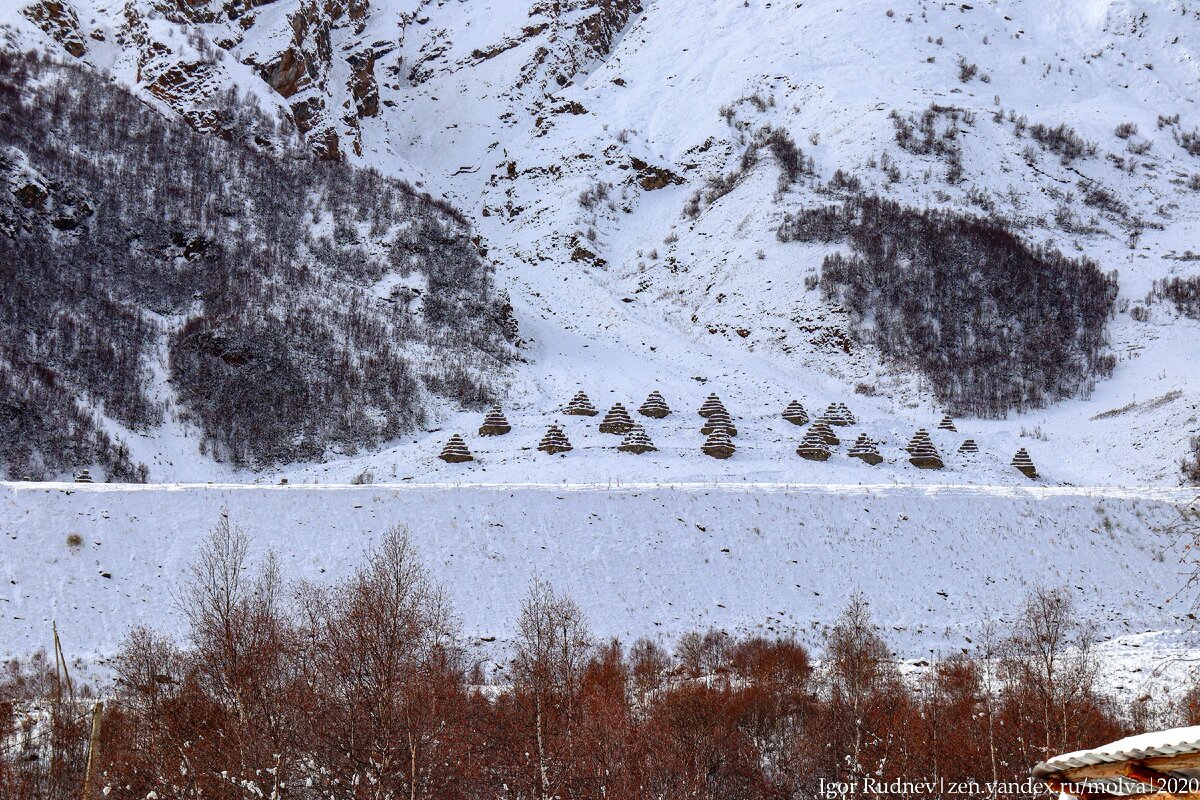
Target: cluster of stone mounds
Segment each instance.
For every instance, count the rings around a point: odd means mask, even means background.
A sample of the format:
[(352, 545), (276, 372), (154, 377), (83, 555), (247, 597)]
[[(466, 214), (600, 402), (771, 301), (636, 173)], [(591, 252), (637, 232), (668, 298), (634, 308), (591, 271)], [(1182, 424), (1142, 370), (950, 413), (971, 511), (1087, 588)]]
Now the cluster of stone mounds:
[(831, 425), (842, 426), (847, 426), (855, 424), (857, 420), (849, 409), (844, 403), (838, 402), (834, 402), (828, 406), (822, 418)]
[[(844, 403), (831, 403), (823, 415), (810, 425), (797, 448), (797, 454), (809, 460), (826, 461), (831, 455), (830, 447), (841, 444), (832, 427), (854, 424), (855, 418)], [(707, 437), (700, 450), (705, 454), (720, 459), (730, 458), (737, 451), (732, 439), (737, 433), (731, 417), (716, 393), (709, 395), (698, 411), (705, 419), (700, 432)], [(622, 403), (613, 405), (599, 425), (599, 431), (624, 436), (617, 450), (637, 454), (658, 451), (643, 425), (636, 424)], [(943, 469), (944, 463), (928, 431), (922, 428), (917, 430), (906, 447), (910, 463), (921, 469)], [(846, 454), (872, 466), (885, 460), (879, 452), (879, 443), (861, 432)], [(569, 453), (573, 448), (562, 426), (554, 424), (549, 427), (536, 449), (551, 454)], [(462, 436), (456, 433), (446, 443), (438, 458), (451, 464), (475, 460)], [(481, 437), (508, 434), (512, 429), (499, 405), (489, 409), (479, 430)], [(653, 390), (638, 410), (642, 416), (660, 419), (670, 414), (670, 409), (661, 393)], [(597, 416), (597, 411), (584, 391), (578, 391), (562, 413), (579, 416)], [(1010, 465), (1032, 480), (1039, 477), (1028, 450), (1019, 448)], [(808, 421), (807, 410), (797, 401), (791, 401), (782, 413), (783, 418), (800, 426)], [(972, 455), (981, 452), (974, 439), (964, 439), (958, 448), (959, 454)], [(936, 428), (956, 432), (957, 428), (949, 415), (944, 415)], [(91, 475), (85, 470), (76, 478), (76, 482), (92, 482)]]

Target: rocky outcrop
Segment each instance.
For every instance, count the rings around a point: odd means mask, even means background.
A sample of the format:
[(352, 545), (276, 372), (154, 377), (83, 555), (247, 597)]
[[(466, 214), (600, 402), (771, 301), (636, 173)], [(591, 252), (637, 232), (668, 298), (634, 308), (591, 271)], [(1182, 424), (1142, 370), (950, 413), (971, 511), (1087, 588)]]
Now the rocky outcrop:
[(358, 119), (378, 116), (379, 110), (379, 93), (374, 71), (376, 55), (372, 48), (350, 55), (347, 60), (351, 69), (351, 76), (348, 83), (354, 103)]
[(651, 165), (637, 157), (630, 157), (630, 166), (635, 171), (637, 182), (644, 191), (653, 191), (671, 185), (678, 185), (684, 182), (683, 178), (668, 169)]
[(541, 89), (565, 86), (587, 65), (608, 56), (621, 32), (634, 16), (643, 10), (638, 0), (542, 0), (532, 5), (529, 17), (539, 19), (556, 47), (538, 46), (522, 69), (518, 85)]
[(302, 81), (308, 77), (308, 66), (303, 52), (293, 44), (279, 54), (272, 62), (259, 68), (262, 79), (284, 98), (290, 98), (299, 91)]
[(61, 45), (66, 52), (77, 58), (83, 57), (87, 51), (86, 43), (79, 24), (78, 16), (74, 8), (61, 0), (40, 0), (21, 9), (21, 14), (32, 22)]

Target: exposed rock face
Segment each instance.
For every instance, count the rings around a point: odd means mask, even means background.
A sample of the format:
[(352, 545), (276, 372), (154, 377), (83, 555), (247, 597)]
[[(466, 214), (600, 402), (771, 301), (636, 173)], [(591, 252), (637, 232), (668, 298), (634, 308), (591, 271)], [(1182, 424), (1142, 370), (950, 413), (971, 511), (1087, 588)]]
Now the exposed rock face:
[(653, 166), (642, 160), (632, 156), (630, 162), (631, 166), (636, 172), (639, 185), (646, 191), (651, 191), (663, 188), (669, 185), (677, 185), (685, 182), (682, 177), (665, 168)]
[[(468, 59), (452, 59), (446, 31), (429, 25), (431, 10), (416, 0), (371, 7), (369, 0), (128, 0), (105, 21), (116, 32), (112, 42), (134, 61), (138, 86), (200, 130), (231, 138), (232, 116), (220, 107), (230, 86), (246, 87), (244, 76), (235, 76), (238, 61), (252, 69), (263, 81), (262, 92), (250, 90), (273, 105), (282, 97), (281, 109), (312, 151), (329, 160), (363, 152), (362, 120), (379, 117), (384, 103), (383, 86), (419, 85), (440, 71), (477, 64), (522, 47), (522, 60), (508, 91), (516, 105), (552, 124), (553, 114), (588, 114), (579, 102), (555, 100), (552, 95), (592, 63), (609, 55), (620, 33), (643, 8), (631, 0), (528, 0), (528, 23), (520, 31), (476, 48)], [(37, 0), (21, 12), (74, 56), (84, 57), (89, 50), (76, 11), (67, 0)], [(668, 170), (635, 160), (636, 180), (648, 191), (682, 181)], [(598, 267), (605, 266), (602, 258), (581, 245), (575, 257)], [(404, 49), (411, 30), (417, 57), (387, 56)], [(168, 20), (174, 27), (146, 23), (150, 19)], [(92, 37), (108, 38), (99, 28)]]
[(373, 50), (368, 49), (361, 52), (353, 54), (347, 58), (351, 68), (351, 77), (349, 81), (349, 86), (354, 100), (358, 119), (378, 116), (379, 108), (379, 94), (374, 72), (375, 60), (376, 56)]
[(21, 9), (21, 13), (54, 39), (60, 43), (65, 51), (76, 58), (84, 56), (87, 51), (85, 40), (80, 28), (78, 16), (74, 8), (61, 0), (41, 0)]
[(549, 39), (561, 44), (553, 49), (543, 45), (537, 48), (522, 70), (520, 84), (543, 90), (548, 87), (567, 85), (585, 65), (610, 53), (619, 33), (635, 14), (641, 13), (643, 6), (636, 0), (542, 0), (533, 4), (530, 10), (530, 17), (544, 19)]
[(285, 98), (289, 98), (296, 94), (300, 87), (301, 80), (307, 78), (307, 66), (303, 53), (294, 46), (290, 46), (279, 54), (278, 58), (269, 64), (260, 67), (260, 73), (268, 85)]

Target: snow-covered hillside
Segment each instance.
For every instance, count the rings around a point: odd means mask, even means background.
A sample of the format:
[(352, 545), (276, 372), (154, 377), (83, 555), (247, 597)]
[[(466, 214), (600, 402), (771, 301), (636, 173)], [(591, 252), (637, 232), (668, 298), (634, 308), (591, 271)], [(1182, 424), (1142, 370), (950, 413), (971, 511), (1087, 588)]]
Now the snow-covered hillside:
[[(176, 630), (181, 622), (173, 604), (185, 567), (222, 513), (254, 538), (254, 557), (274, 548), (287, 575), (325, 582), (345, 575), (382, 531), (395, 524), (406, 527), (423, 559), (449, 591), (468, 635), (488, 654), (491, 638), (504, 647), (529, 580), (537, 574), (576, 597), (599, 636), (655, 637), (669, 643), (686, 630), (714, 628), (794, 636), (819, 648), (826, 627), (854, 592), (863, 592), (889, 641), (903, 658), (917, 659), (969, 647), (986, 619), (1010, 619), (1030, 588), (1065, 586), (1107, 645), (1112, 681), (1149, 680), (1150, 669), (1182, 644), (1191, 606), (1181, 543), (1165, 531), (1190, 495), (1181, 491), (960, 488), (707, 486), (648, 485), (605, 488), (573, 486), (383, 487), (142, 487), (7, 484), (0, 488), (0, 631), (0, 654), (28, 652), (46, 642), (53, 619), (72, 655), (105, 656), (134, 623)], [(74, 533), (83, 543), (73, 548), (66, 539)]]
[[(938, 482), (1019, 482), (1006, 465), (1016, 447), (1027, 446), (1047, 482), (1177, 485), (1179, 461), (1198, 428), (1197, 323), (1158, 301), (1143, 322), (1133, 317), (1156, 279), (1200, 274), (1191, 252), (1200, 220), (1199, 157), (1188, 152), (1200, 115), (1195, 106), (1200, 11), (1178, 0), (1086, 0), (1050, 5), (1024, 0), (978, 3), (701, 3), (661, 0), (645, 3), (390, 2), (317, 4), (278, 0), (237, 15), (202, 2), (182, 11), (143, 0), (119, 6), (100, 0), (45, 4), (3, 0), (14, 41), (69, 53), (80, 49), (63, 29), (75, 29), (86, 61), (139, 88), (166, 111), (194, 118), (220, 89), (237, 85), (308, 132), (312, 145), (408, 179), (464, 208), (482, 233), (521, 323), (525, 362), (512, 370), (506, 403), (518, 433), (477, 444), (486, 457), (479, 465), (447, 469), (433, 458), (450, 431), (473, 432), (479, 418), (447, 408), (440, 430), (419, 434), (377, 452), (283, 471), (291, 480), (346, 480), (364, 471), (385, 478), (450, 479), (589, 479), (733, 475), (802, 481), (920, 481), (896, 453), (917, 426), (933, 426), (942, 411), (922, 375), (852, 338), (848, 316), (806, 283), (835, 245), (782, 243), (775, 234), (786, 213), (839, 201), (854, 184), (918, 207), (938, 207), (1007, 218), (1026, 241), (1089, 256), (1105, 271), (1119, 270), (1120, 300), (1108, 328), (1117, 370), (1088, 396), (997, 421), (963, 420), (959, 429), (981, 441), (979, 465), (955, 464)], [(659, 459), (603, 457), (599, 434), (575, 433), (587, 445), (558, 460), (527, 450), (580, 386), (600, 405), (616, 400), (635, 406), (656, 387), (687, 416), (709, 391), (717, 391), (746, 427), (737, 457), (721, 465), (699, 455), (694, 417), (650, 430), (665, 446)], [(815, 409), (844, 400), (894, 457), (873, 470), (839, 454), (818, 469), (795, 458), (798, 434), (776, 416), (792, 397)], [(130, 443), (155, 480), (276, 480), (277, 474), (234, 473), (198, 455), (193, 440), (151, 434)], [(737, 172), (743, 151), (766, 128), (787, 131), (813, 169), (781, 188), (779, 164), (768, 154), (715, 193), (712, 178)], [(1067, 159), (1030, 132), (1065, 124), (1094, 154)], [(939, 148), (901, 147), (896, 131), (929, 111)], [(61, 25), (30, 8), (63, 8)]]

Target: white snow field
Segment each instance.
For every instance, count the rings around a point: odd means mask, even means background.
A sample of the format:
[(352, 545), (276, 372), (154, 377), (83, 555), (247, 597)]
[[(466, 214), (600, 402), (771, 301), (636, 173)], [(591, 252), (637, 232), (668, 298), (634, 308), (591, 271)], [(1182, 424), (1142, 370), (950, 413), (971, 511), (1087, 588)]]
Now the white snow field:
[[(529, 580), (537, 574), (577, 598), (599, 637), (653, 637), (670, 644), (684, 631), (714, 627), (732, 631), (790, 634), (818, 648), (826, 627), (856, 590), (864, 593), (886, 637), (901, 658), (917, 659), (969, 648), (986, 620), (1011, 618), (1031, 587), (1065, 586), (1108, 645), (1116, 684), (1141, 686), (1184, 644), (1192, 604), (1181, 542), (1167, 530), (1192, 495), (1178, 490), (875, 486), (795, 486), (756, 484), (389, 486), (349, 487), (149, 486), (132, 490), (101, 485), (7, 483), (0, 487), (0, 653), (26, 653), (46, 644), (54, 620), (70, 655), (104, 660), (132, 625), (147, 624), (175, 633), (182, 629), (172, 598), (201, 541), (223, 513), (253, 536), (254, 558), (273, 548), (291, 579), (332, 580), (349, 572), (384, 529), (404, 525), (433, 574), (448, 588), (467, 634), (485, 657), (500, 658)], [(76, 549), (66, 543), (74, 532), (85, 542)]]
[[(438, 429), (417, 431), (374, 452), (330, 453), (324, 462), (238, 471), (200, 455), (195, 433), (173, 420), (155, 432), (120, 432), (156, 481), (200, 483), (128, 487), (6, 484), (0, 490), (0, 654), (44, 646), (56, 618), (69, 654), (106, 657), (132, 623), (180, 625), (170, 599), (199, 542), (224, 509), (302, 578), (344, 575), (387, 525), (405, 524), (432, 569), (449, 587), (469, 635), (504, 645), (529, 577), (540, 574), (577, 597), (600, 635), (673, 637), (694, 627), (793, 633), (813, 645), (853, 591), (863, 590), (898, 655), (913, 659), (970, 646), (983, 620), (1009, 617), (1032, 586), (1066, 585), (1106, 638), (1112, 685), (1141, 691), (1161, 663), (1185, 651), (1191, 608), (1180, 544), (1161, 531), (1196, 494), (1175, 488), (1189, 437), (1200, 432), (1200, 324), (1157, 302), (1143, 323), (1122, 309), (1108, 325), (1117, 371), (1088, 395), (1001, 420), (957, 419), (958, 433), (934, 430), (943, 412), (924, 378), (847, 338), (847, 315), (804, 286), (830, 248), (776, 240), (784, 213), (839, 201), (824, 185), (841, 168), (873, 191), (912, 205), (1008, 216), (1024, 238), (1120, 271), (1120, 308), (1143, 301), (1155, 279), (1199, 274), (1200, 193), (1189, 186), (1200, 163), (1177, 139), (1200, 125), (1200, 12), (1179, 0), (802, 2), (648, 0), (602, 56), (559, 85), (550, 73), (575, 46), (574, 7), (552, 25), (518, 0), (373, 0), (360, 20), (331, 22), (327, 86), (304, 88), (291, 102), (324, 92), (339, 126), (351, 105), (347, 58), (372, 49), (380, 112), (339, 130), (350, 161), (404, 177), (463, 208), (486, 241), (499, 285), (511, 294), (524, 341), (503, 402), (513, 433), (481, 439), (482, 413), (434, 408)], [(147, 94), (142, 61), (166, 50), (184, 59), (190, 33), (237, 41), (213, 70), (275, 109), (288, 105), (245, 62), (268, 63), (288, 45), (298, 0), (262, 4), (234, 22), (173, 23), (162, 0), (67, 0), (91, 37), (84, 60)], [(730, 192), (691, 218), (682, 213), (693, 191), (736, 166), (749, 135), (767, 125), (785, 129), (813, 161), (816, 174), (777, 194), (777, 164), (765, 156)], [(626, 456), (592, 419), (561, 416), (562, 406), (582, 387), (601, 411), (620, 400), (632, 413), (652, 389), (661, 390), (675, 413), (645, 423), (659, 452)], [(951, 184), (938, 157), (901, 151), (889, 113), (919, 114), (933, 104), (959, 109), (964, 180)], [(841, 400), (859, 417), (829, 462), (811, 463), (794, 454), (802, 431), (778, 417), (791, 398), (814, 414)], [(725, 462), (701, 456), (697, 408), (709, 391), (721, 395), (738, 425), (737, 454)], [(1018, 131), (1011, 115), (1053, 127), (1064, 122), (1097, 146), (1097, 155), (1065, 164)], [(942, 472), (916, 470), (901, 449), (918, 426), (929, 429), (947, 464)], [(0, 18), (21, 45), (62, 49), (18, 12), (27, 0), (0, 0)], [(1123, 219), (1082, 204), (1080, 182), (1096, 181), (1127, 205)], [(632, 158), (676, 173), (685, 182), (647, 191), (636, 179)], [(880, 441), (885, 463), (872, 468), (845, 455), (860, 430)], [(534, 449), (549, 423), (560, 422), (576, 450), (555, 458)], [(448, 466), (435, 456), (451, 433), (464, 433), (477, 462)], [(1008, 465), (1017, 447), (1027, 447), (1043, 478), (1033, 484)], [(610, 200), (584, 207), (580, 194), (604, 183)], [(163, 367), (154, 380), (161, 399), (173, 403)], [(967, 436), (980, 444), (977, 457), (955, 453)], [(959, 57), (979, 70), (969, 82), (959, 80)], [(1055, 221), (1065, 205), (1076, 217), (1069, 232)], [(1121, 122), (1138, 125), (1132, 141), (1114, 135)], [(571, 259), (580, 244), (604, 261)], [(85, 538), (77, 552), (65, 544), (71, 532)], [(345, 486), (358, 475), (378, 485)]]
[[(1094, 258), (1104, 270), (1120, 271), (1120, 311), (1108, 326), (1117, 372), (1087, 396), (1000, 420), (960, 420), (960, 430), (981, 442), (982, 456), (931, 480), (958, 483), (1019, 483), (1007, 466), (1017, 446), (1026, 446), (1047, 482), (1086, 485), (1176, 485), (1189, 436), (1200, 433), (1200, 371), (1195, 369), (1200, 324), (1157, 302), (1142, 323), (1124, 309), (1143, 300), (1155, 279), (1199, 273), (1200, 192), (1189, 187), (1200, 163), (1179, 141), (1198, 126), (1200, 15), (1179, 0), (1030, 0), (764, 3), (651, 0), (618, 31), (605, 55), (588, 57), (575, 25), (596, 3), (562, 3), (562, 18), (548, 19), (544, 2), (380, 0), (328, 21), (330, 47), (305, 51), (323, 80), (283, 99), (248, 64), (269, 64), (290, 45), (293, 15), (324, 13), (296, 0), (276, 0), (229, 22), (212, 2), (213, 22), (189, 22), (162, 0), (69, 0), (89, 45), (82, 59), (132, 86), (169, 114), (231, 85), (254, 93), (268, 109), (322, 96), (350, 161), (402, 176), (462, 207), (484, 237), (500, 286), (511, 294), (525, 343), (503, 402), (520, 434), (482, 442), (483, 464), (449, 469), (433, 458), (450, 432), (473, 434), (481, 415), (444, 406), (431, 411), (441, 430), (418, 431), (375, 452), (329, 453), (326, 462), (239, 472), (200, 455), (198, 437), (175, 421), (150, 432), (119, 431), (156, 481), (346, 482), (365, 469), (380, 479), (454, 480), (487, 469), (486, 480), (674, 480), (731, 477), (773, 481), (909, 483), (930, 479), (900, 461), (872, 469), (839, 454), (826, 466), (800, 465), (793, 454), (798, 432), (772, 422), (793, 397), (812, 410), (844, 400), (893, 454), (918, 426), (932, 427), (943, 413), (924, 379), (865, 344), (847, 345), (847, 316), (805, 285), (829, 247), (776, 241), (775, 231), (786, 212), (840, 201), (825, 183), (841, 168), (870, 191), (916, 206), (1005, 216), (1026, 240)], [(654, 388), (692, 419), (671, 418), (649, 431), (668, 460), (608, 458), (594, 436), (565, 461), (535, 458), (529, 449), (580, 386), (602, 407), (618, 399), (632, 409)], [(778, 194), (775, 159), (766, 156), (728, 193), (691, 218), (682, 213), (689, 197), (711, 177), (733, 170), (751, 134), (767, 125), (785, 129), (813, 162), (814, 174)], [(919, 115), (932, 104), (958, 110), (963, 179), (947, 183), (944, 161), (900, 149), (890, 113)], [(224, 58), (207, 66), (208, 81), (166, 109), (145, 84), (169, 64), (194, 58), (188, 36), (233, 42)], [(722, 465), (699, 456), (693, 409), (712, 390), (747, 427), (737, 456)], [(1062, 163), (1013, 122), (1023, 116), (1029, 125), (1067, 125), (1096, 146), (1096, 155)], [(344, 122), (340, 109), (352, 108), (348, 59), (372, 52), (379, 113)], [(18, 12), (33, 0), (0, 0), (0, 15), (18, 44), (62, 53), (61, 45)], [(632, 158), (673, 171), (684, 183), (647, 190), (638, 181)], [(1081, 186), (1095, 183), (1126, 204), (1123, 216), (1084, 205)], [(579, 197), (602, 182), (609, 198), (585, 207)], [(172, 388), (157, 371), (157, 392), (174, 409)], [(604, 261), (571, 259), (579, 244)], [(960, 81), (960, 61), (977, 66), (974, 77)], [(582, 59), (560, 86), (561, 64)], [(1115, 134), (1120, 123), (1137, 125), (1131, 138)]]

